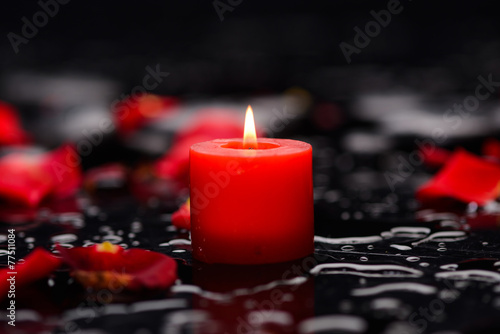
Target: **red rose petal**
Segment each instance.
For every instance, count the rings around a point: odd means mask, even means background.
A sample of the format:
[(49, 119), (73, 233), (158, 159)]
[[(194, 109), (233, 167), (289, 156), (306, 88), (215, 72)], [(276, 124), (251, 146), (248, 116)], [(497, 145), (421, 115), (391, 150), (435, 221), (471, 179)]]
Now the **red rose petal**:
[(139, 249), (124, 250), (122, 247), (105, 242), (99, 245), (94, 245), (90, 247), (77, 247), (69, 249), (57, 247), (63, 259), (72, 269), (74, 274), (81, 283), (87, 286), (98, 288), (105, 286), (112, 283), (121, 283), (125, 289), (137, 291), (137, 290), (146, 289), (158, 290), (167, 288), (173, 284), (177, 278), (177, 265), (174, 259), (160, 253)]
[[(27, 255), (23, 263), (17, 263), (13, 270), (7, 268), (0, 270), (0, 299), (6, 297), (10, 287), (10, 283), (6, 280), (12, 276), (15, 276), (15, 280), (16, 290), (22, 289), (22, 287), (26, 285), (46, 277), (61, 265), (61, 259), (55, 256), (51, 253), (41, 248), (37, 248)], [(16, 274), (8, 274), (11, 272), (16, 272)]]
[(5, 103), (0, 102), (0, 145), (21, 145), (26, 144), (30, 141), (27, 133), (22, 129), (20, 120), (15, 109), (11, 106)]
[(40, 157), (21, 153), (12, 153), (5, 156), (0, 159), (0, 191), (0, 197), (13, 202), (22, 204), (29, 207), (34, 207), (38, 205), (44, 197), (45, 197), (53, 190), (53, 182), (51, 178), (47, 176), (41, 168)]
[(191, 229), (190, 218), (190, 203), (189, 198), (185, 203), (181, 205), (179, 209), (172, 214), (172, 224), (178, 228), (181, 229), (185, 229), (189, 230)]
[(79, 164), (75, 164), (68, 159), (69, 155), (74, 154), (70, 145), (63, 145), (61, 148), (47, 153), (35, 155), (26, 153), (17, 152), (6, 155), (0, 159), (0, 197), (6, 201), (19, 205), (29, 207), (37, 207), (43, 199), (50, 195), (57, 197), (66, 197), (74, 193), (79, 188), (82, 176)]
[(42, 163), (42, 169), (48, 173), (52, 179), (53, 185), (52, 195), (59, 197), (65, 197), (73, 194), (78, 190), (82, 182), (82, 174), (79, 162), (79, 160), (74, 160), (77, 155), (75, 147), (70, 144), (65, 144), (59, 148), (44, 155)]
[(188, 182), (189, 158), (189, 148), (195, 143), (221, 138), (239, 138), (243, 136), (244, 124), (243, 120), (236, 117), (231, 113), (212, 110), (203, 110), (200, 114), (195, 123), (179, 132), (174, 139), (174, 143), (169, 151), (154, 164), (154, 171), (157, 177), (165, 179), (175, 180), (181, 183), (182, 185), (187, 186)]
[(128, 135), (136, 130), (149, 120), (157, 118), (167, 112), (173, 111), (175, 106), (179, 105), (179, 98), (164, 96), (159, 96), (151, 94), (146, 94), (148, 95), (131, 97), (117, 103), (113, 111), (113, 113), (117, 130), (121, 135)]
[(424, 160), (425, 165), (431, 168), (440, 168), (452, 157), (452, 152), (448, 150), (441, 148), (437, 147), (433, 147), (432, 150), (424, 149), (420, 149), (420, 152)]
[(498, 197), (499, 193), (500, 173), (500, 165), (482, 158), (473, 155), (463, 150), (458, 150), (452, 156), (446, 164), (438, 173), (435, 177), (417, 191), (417, 198), (423, 202), (444, 197), (450, 197), (466, 203), (471, 202), (475, 202), (481, 205)]

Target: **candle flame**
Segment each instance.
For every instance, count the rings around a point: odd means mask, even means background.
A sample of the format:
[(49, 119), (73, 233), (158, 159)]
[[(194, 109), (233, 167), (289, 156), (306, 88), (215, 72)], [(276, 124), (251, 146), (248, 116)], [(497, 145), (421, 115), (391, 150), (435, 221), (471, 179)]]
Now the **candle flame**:
[(244, 129), (243, 144), (243, 148), (248, 149), (257, 149), (257, 139), (253, 111), (250, 105), (249, 105), (246, 111)]

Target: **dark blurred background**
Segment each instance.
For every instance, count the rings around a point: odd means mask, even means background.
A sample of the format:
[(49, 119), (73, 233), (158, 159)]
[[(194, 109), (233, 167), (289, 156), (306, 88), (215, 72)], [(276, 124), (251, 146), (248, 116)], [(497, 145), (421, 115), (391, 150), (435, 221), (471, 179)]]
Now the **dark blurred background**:
[[(385, 139), (428, 137), (430, 128), (443, 121), (444, 112), (473, 92), (478, 84), (478, 76), (500, 78), (500, 24), (494, 2), (484, 1), (465, 2), (449, 1), (262, 1), (236, 0), (196, 1), (150, 1), (113, 3), (93, 1), (42, 0), (13, 2), (4, 5), (0, 15), (1, 38), (0, 47), (0, 99), (11, 103), (20, 109), (25, 126), (42, 145), (55, 146), (88, 128), (111, 109), (114, 101), (122, 98), (143, 82), (148, 66), (169, 74), (151, 93), (177, 96), (186, 101), (198, 101), (200, 106), (212, 98), (242, 98), (236, 108), (243, 110), (247, 97), (278, 96), (292, 88), (299, 88), (312, 103), (305, 107), (305, 117), (293, 120), (302, 123), (301, 131), (307, 135), (330, 135), (350, 126), (363, 129), (367, 124)], [(494, 93), (457, 129), (450, 128), (450, 124), (443, 125), (451, 146), (456, 138), (482, 137), (498, 133), (500, 119), (497, 115), (498, 94)], [(356, 27), (366, 33), (366, 25), (375, 22), (374, 13), (387, 12), (388, 6), (396, 6), (398, 14), (391, 14), (389, 23), (378, 31), (347, 60), (340, 46), (344, 42), (355, 48)], [(358, 147), (376, 142), (380, 138), (355, 136), (359, 141), (346, 140)], [(271, 113), (272, 108), (283, 109), (284, 103), (278, 102), (267, 106), (254, 108), (259, 113)], [(378, 150), (385, 150), (392, 147), (382, 145)]]
[[(500, 71), (499, 54), (499, 24), (495, 3), (488, 1), (400, 1), (401, 13), (392, 16), (391, 21), (360, 53), (353, 55), (349, 66), (339, 46), (341, 42), (353, 43), (355, 25), (363, 30), (366, 23), (374, 19), (369, 11), (387, 9), (388, 1), (226, 1), (168, 1), (112, 2), (70, 0), (67, 4), (59, 4), (58, 10), (28, 43), (19, 44), (19, 53), (15, 53), (7, 35), (10, 31), (21, 36), (24, 16), (33, 23), (33, 16), (42, 8), (37, 1), (23, 1), (6, 3), (0, 14), (1, 42), (0, 72), (4, 78), (19, 71), (34, 71), (53, 74), (75, 73), (112, 79), (126, 85), (134, 85), (143, 77), (145, 65), (161, 64), (162, 68), (171, 73), (167, 83), (158, 87), (158, 92), (172, 94), (214, 94), (278, 92), (296, 85), (306, 88), (319, 97), (329, 99), (348, 96), (359, 89), (379, 90), (402, 85), (438, 94), (473, 85), (478, 73)], [(4, 82), (0, 97), (14, 99), (8, 93), (8, 82)], [(222, 12), (222, 22), (215, 6)]]

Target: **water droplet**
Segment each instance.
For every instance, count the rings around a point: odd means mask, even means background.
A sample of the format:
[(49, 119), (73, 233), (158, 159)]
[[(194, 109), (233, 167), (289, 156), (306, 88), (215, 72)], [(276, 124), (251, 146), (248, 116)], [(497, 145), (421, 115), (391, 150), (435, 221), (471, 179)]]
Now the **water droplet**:
[(171, 252), (173, 253), (184, 253), (187, 251), (184, 249), (176, 249)]
[(455, 270), (460, 266), (457, 264), (445, 264), (447, 265), (442, 265), (441, 264), (440, 269), (447, 270)]
[(345, 245), (341, 247), (341, 250), (344, 251), (351, 251), (355, 249), (354, 246), (350, 245)]
[(333, 203), (339, 200), (340, 196), (340, 194), (338, 191), (332, 190), (330, 190), (326, 192), (325, 191), (324, 198), (328, 203)]
[(3, 234), (0, 234), (0, 243), (7, 241), (7, 235)]
[(367, 248), (369, 250), (373, 250), (374, 248), (374, 246), (372, 245), (368, 245)]
[(492, 283), (496, 283), (500, 282), (500, 273), (484, 270), (462, 270), (458, 271), (454, 271), (440, 272), (435, 274), (435, 277), (444, 279), (464, 281), (468, 283), (467, 281), (475, 280), (476, 281)]
[(365, 244), (375, 242), (382, 241), (382, 238), (379, 236), (369, 236), (359, 237), (337, 238), (330, 238), (319, 236), (314, 236), (314, 241), (316, 242), (320, 242), (337, 245), (344, 244)]
[(398, 265), (377, 265), (365, 264), (343, 263), (325, 263), (314, 266), (310, 271), (310, 274), (314, 275), (323, 274), (329, 275), (340, 274), (345, 275), (349, 274), (364, 277), (419, 277), (423, 276), (423, 272), (419, 270)]
[(408, 246), (405, 245), (391, 244), (390, 247), (400, 250), (411, 250), (412, 248)]
[(483, 247), (484, 246), (486, 246), (490, 243), (486, 242), (482, 242)]
[(131, 242), (132, 246), (134, 246), (135, 247), (139, 245), (141, 243), (139, 241), (135, 240), (133, 242), (132, 240), (132, 244)]
[(383, 284), (376, 286), (365, 288), (359, 288), (352, 290), (351, 294), (354, 296), (370, 296), (379, 294), (387, 292), (400, 291), (408, 291), (416, 293), (425, 294), (432, 294), (437, 291), (436, 287), (419, 283), (401, 282), (397, 283), (393, 283)]
[(411, 257), (407, 257), (406, 260), (406, 261), (411, 262), (416, 262), (420, 261), (420, 258), (415, 256), (409, 256)]
[(51, 278), (49, 278), (47, 282), (48, 284), (48, 286), (53, 287), (55, 285), (55, 281)]
[(460, 293), (457, 290), (445, 289), (441, 291), (440, 291), (438, 295), (438, 297), (444, 301), (444, 302), (448, 303), (452, 302), (457, 299)]
[(33, 243), (35, 242), (35, 238), (33, 237), (26, 237), (25, 240), (26, 243)]
[(441, 247), (442, 248), (438, 248), (437, 251), (439, 252), (443, 252), (447, 251), (447, 248)]
[(354, 219), (359, 220), (363, 218), (363, 213), (359, 211), (356, 211), (353, 216), (354, 216)]
[(438, 247), (442, 247), (440, 248), (446, 247), (446, 244), (442, 242), (440, 242), (439, 244), (438, 242)]
[[(173, 240), (159, 244), (159, 247), (163, 247), (175, 245), (191, 245), (191, 241), (186, 239), (171, 239)], [(203, 251), (201, 250), (203, 249), (199, 248), (200, 251)]]
[(87, 210), (87, 212), (88, 216), (93, 217), (97, 216), (99, 214), (100, 210), (97, 206), (89, 206)]
[(382, 238), (387, 239), (391, 238), (395, 235), (394, 234), (388, 231), (385, 231), (380, 234)]
[(341, 218), (343, 220), (347, 220), (351, 217), (350, 216), (349, 212), (345, 211), (343, 213), (342, 211)]
[(427, 262), (422, 262), (418, 264), (422, 267), (428, 267), (430, 264)]
[(455, 242), (466, 239), (467, 237), (466, 233), (463, 231), (440, 231), (442, 232), (437, 232), (432, 234), (427, 237), (411, 244), (414, 246), (417, 246), (423, 243), (430, 242)]
[(131, 232), (136, 233), (138, 233), (142, 231), (143, 227), (142, 223), (138, 221), (135, 221), (131, 223)]
[(54, 243), (60, 243), (60, 244), (64, 243), (68, 244), (78, 240), (78, 237), (74, 234), (66, 233), (68, 234), (64, 234), (56, 235), (51, 237), (51, 241)]
[(361, 258), (360, 256), (360, 261), (366, 262), (367, 260), (368, 262), (368, 258), (363, 256)]

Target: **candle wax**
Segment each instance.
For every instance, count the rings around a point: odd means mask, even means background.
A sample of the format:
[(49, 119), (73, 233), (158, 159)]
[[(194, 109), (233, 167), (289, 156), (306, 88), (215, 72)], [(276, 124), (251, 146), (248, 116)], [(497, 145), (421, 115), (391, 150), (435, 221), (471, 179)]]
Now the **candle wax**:
[(314, 235), (312, 169), (312, 145), (299, 141), (283, 139), (259, 139), (257, 149), (243, 149), (242, 139), (219, 139), (193, 145), (190, 150), (191, 233), (194, 258), (208, 263), (253, 264), (284, 262), (300, 258), (313, 253), (314, 247), (313, 241)]

